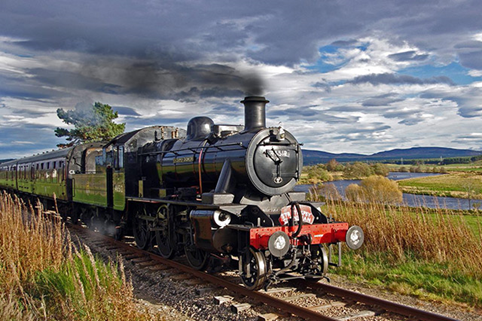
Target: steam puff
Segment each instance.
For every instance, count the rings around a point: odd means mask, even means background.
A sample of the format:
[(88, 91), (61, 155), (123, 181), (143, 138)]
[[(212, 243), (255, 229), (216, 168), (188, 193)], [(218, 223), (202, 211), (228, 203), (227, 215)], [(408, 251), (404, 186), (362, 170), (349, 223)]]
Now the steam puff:
[[(82, 82), (89, 81), (100, 82), (104, 85), (98, 86), (99, 91), (105, 91), (107, 87), (110, 93), (119, 94), (133, 94), (144, 97), (158, 99), (193, 100), (203, 97), (238, 97), (242, 95), (262, 95), (264, 90), (263, 80), (261, 76), (255, 72), (242, 72), (231, 66), (220, 64), (201, 64), (189, 65), (176, 62), (169, 62), (120, 60), (115, 61), (103, 59), (102, 60), (85, 63), (76, 71), (83, 76)], [(76, 84), (81, 81), (72, 81)]]
[(262, 78), (259, 74), (253, 73), (243, 77), (243, 88), (246, 96), (263, 96), (264, 94), (264, 82)]

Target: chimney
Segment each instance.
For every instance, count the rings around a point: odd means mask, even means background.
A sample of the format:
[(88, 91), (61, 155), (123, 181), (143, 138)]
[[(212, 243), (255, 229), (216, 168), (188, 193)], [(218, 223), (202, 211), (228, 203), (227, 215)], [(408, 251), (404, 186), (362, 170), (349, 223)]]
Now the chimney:
[(245, 126), (244, 131), (250, 131), (255, 129), (266, 128), (265, 110), (266, 104), (270, 102), (264, 98), (266, 97), (256, 96), (247, 96), (242, 102), (245, 106)]

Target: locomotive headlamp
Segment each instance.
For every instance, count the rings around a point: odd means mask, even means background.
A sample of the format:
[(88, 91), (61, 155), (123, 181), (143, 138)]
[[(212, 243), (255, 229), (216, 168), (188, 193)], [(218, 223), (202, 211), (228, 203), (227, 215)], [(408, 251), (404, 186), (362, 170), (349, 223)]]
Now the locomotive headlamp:
[(280, 258), (284, 256), (288, 251), (290, 247), (290, 245), (289, 238), (287, 234), (281, 231), (276, 231), (278, 232), (273, 233), (269, 239), (268, 244), (268, 248), (272, 255)]
[(348, 247), (353, 250), (356, 250), (361, 247), (364, 242), (364, 234), (362, 229), (358, 226), (351, 226), (346, 233), (346, 237), (345, 240)]
[(286, 135), (284, 129), (281, 127), (279, 127), (279, 130), (276, 137), (278, 141), (281, 141), (285, 139), (286, 137)]

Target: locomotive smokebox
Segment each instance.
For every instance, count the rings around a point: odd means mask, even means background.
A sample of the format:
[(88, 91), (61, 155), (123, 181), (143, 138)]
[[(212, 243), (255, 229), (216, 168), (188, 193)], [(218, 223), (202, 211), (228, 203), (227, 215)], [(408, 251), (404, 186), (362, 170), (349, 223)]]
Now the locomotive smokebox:
[(244, 131), (250, 131), (255, 129), (266, 128), (266, 123), (265, 112), (266, 104), (270, 102), (264, 98), (266, 97), (256, 96), (247, 96), (242, 102), (245, 106), (245, 126)]

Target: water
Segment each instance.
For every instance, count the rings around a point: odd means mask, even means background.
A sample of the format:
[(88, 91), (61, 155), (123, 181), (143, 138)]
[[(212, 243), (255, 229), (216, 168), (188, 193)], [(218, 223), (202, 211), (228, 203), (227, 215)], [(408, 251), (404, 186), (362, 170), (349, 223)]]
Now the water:
[[(403, 200), (406, 205), (413, 207), (423, 206), (430, 208), (443, 208), (459, 210), (467, 210), (472, 208), (469, 205), (469, 200), (467, 199), (448, 197), (441, 197), (411, 194), (403, 193)], [(390, 172), (387, 178), (394, 180), (398, 180), (410, 178), (416, 178), (421, 177), (441, 175), (442, 174), (430, 173), (420, 173), (398, 172)], [(345, 196), (344, 192), (346, 187), (351, 184), (360, 184), (361, 180), (337, 180), (339, 181), (328, 182), (324, 184), (333, 184), (337, 189), (340, 195)], [(296, 191), (300, 191), (307, 192), (312, 185), (298, 185), (294, 187)], [(481, 202), (478, 200), (471, 200), (471, 205), (475, 202)]]

